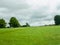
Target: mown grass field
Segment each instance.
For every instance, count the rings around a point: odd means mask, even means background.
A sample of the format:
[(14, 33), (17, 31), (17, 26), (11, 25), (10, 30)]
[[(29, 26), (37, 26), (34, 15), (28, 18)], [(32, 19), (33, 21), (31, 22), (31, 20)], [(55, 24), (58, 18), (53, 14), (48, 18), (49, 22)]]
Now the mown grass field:
[(60, 45), (60, 26), (48, 26), (44, 27), (27, 27), (21, 28), (23, 27), (19, 28), (12, 28), (0, 29), (0, 45)]

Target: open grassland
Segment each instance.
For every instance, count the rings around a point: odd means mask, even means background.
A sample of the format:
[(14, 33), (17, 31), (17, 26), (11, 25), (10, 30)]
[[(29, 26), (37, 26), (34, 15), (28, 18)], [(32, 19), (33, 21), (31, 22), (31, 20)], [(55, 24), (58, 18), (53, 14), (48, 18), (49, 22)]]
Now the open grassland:
[(5, 28), (1, 29), (0, 30), (0, 45), (60, 45), (60, 26), (47, 26), (45, 27), (27, 27), (21, 28), (23, 27), (19, 28), (7, 28), (3, 29)]

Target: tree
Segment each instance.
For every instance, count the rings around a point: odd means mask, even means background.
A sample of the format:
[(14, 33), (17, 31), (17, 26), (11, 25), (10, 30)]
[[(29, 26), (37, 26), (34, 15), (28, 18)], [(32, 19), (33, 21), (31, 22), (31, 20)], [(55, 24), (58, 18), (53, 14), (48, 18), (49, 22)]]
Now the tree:
[(31, 27), (30, 26), (27, 22), (26, 25), (27, 27)]
[(11, 17), (11, 18), (9, 23), (10, 27), (20, 27), (20, 25), (18, 21), (15, 17)]
[(56, 15), (54, 18), (55, 24), (56, 25), (60, 25), (60, 15)]
[(26, 25), (21, 26), (23, 27), (30, 27), (30, 26), (27, 22)]
[(0, 19), (0, 28), (5, 28), (6, 27), (6, 23), (4, 19)]

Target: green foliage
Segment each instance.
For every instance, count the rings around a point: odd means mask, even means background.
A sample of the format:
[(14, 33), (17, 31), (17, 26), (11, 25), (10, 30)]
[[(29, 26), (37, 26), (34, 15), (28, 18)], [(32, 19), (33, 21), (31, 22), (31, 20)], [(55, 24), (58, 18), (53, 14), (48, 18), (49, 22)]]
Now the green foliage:
[(11, 18), (9, 23), (10, 27), (20, 27), (20, 25), (18, 21), (15, 17), (11, 17)]
[(0, 28), (5, 28), (6, 27), (6, 23), (4, 19), (0, 19)]
[(26, 25), (21, 26), (23, 27), (30, 27), (30, 26), (27, 22)]
[(26, 22), (26, 27), (30, 27), (31, 26), (27, 23)]
[(54, 18), (55, 24), (56, 25), (60, 25), (60, 15), (56, 15)]

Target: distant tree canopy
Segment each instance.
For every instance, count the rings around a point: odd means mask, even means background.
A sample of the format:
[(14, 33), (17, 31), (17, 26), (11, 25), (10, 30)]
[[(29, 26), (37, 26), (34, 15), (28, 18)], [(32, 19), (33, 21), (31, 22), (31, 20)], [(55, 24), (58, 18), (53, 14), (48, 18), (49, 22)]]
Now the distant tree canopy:
[(30, 26), (27, 22), (26, 25), (21, 26), (19, 22), (15, 17), (11, 17), (8, 24), (10, 25), (7, 25), (4, 19), (0, 19), (0, 28), (7, 28), (5, 27), (9, 28), (14, 27), (12, 28), (19, 27), (30, 27)]
[(10, 27), (20, 27), (21, 26), (18, 21), (15, 17), (11, 17), (10, 22), (9, 23)]
[(55, 24), (56, 25), (60, 25), (60, 15), (56, 15), (54, 18)]
[(26, 25), (21, 26), (23, 27), (30, 27), (30, 26), (27, 22)]
[(6, 23), (4, 19), (0, 19), (0, 28), (5, 28), (6, 27)]
[(31, 27), (30, 26), (27, 22), (26, 25), (27, 27)]

